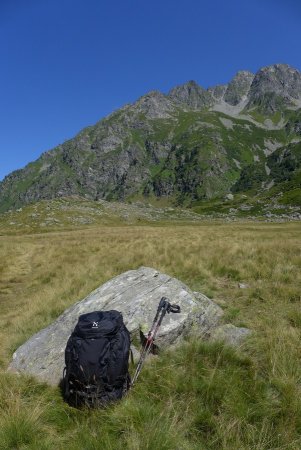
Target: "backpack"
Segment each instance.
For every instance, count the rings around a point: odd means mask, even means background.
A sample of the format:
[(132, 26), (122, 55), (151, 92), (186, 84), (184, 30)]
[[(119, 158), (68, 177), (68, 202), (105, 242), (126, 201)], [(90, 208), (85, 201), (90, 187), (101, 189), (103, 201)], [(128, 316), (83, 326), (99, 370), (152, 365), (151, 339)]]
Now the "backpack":
[(129, 388), (131, 381), (128, 370), (130, 347), (130, 334), (123, 322), (122, 314), (114, 310), (109, 311), (97, 311), (81, 315), (75, 328), (68, 340), (65, 351), (65, 365), (63, 383), (64, 398), (70, 405), (78, 407), (82, 406), (97, 407), (102, 407), (113, 401), (120, 400)]

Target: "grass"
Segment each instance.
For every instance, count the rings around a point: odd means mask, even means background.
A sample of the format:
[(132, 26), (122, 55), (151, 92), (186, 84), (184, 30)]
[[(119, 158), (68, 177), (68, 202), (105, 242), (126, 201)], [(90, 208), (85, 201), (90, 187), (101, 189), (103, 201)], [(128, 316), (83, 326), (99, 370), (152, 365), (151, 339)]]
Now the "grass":
[[(98, 226), (85, 229), (0, 237), (0, 368), (0, 449), (64, 449), (70, 450), (114, 449), (252, 450), (301, 449), (301, 381), (300, 346), (301, 328), (300, 305), (301, 280), (300, 223), (279, 224), (251, 223), (242, 224), (203, 223), (196, 225)], [(142, 265), (154, 267), (180, 279), (192, 288), (211, 296), (225, 311), (225, 321), (250, 328), (255, 332), (240, 350), (235, 350), (220, 344), (189, 340), (175, 351), (168, 351), (153, 359), (146, 365), (134, 390), (121, 402), (103, 411), (77, 411), (63, 402), (58, 389), (49, 387), (29, 377), (6, 373), (5, 370), (14, 350), (34, 333), (51, 322), (67, 307), (113, 276)], [(246, 289), (239, 289), (238, 283), (249, 285)]]

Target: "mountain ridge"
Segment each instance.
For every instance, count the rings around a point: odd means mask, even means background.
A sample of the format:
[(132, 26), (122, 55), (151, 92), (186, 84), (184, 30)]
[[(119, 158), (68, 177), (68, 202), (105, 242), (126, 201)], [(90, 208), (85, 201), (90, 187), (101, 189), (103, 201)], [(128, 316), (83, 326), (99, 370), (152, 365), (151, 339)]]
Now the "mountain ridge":
[[(300, 116), (301, 98), (301, 72), (285, 64), (262, 67), (255, 75), (248, 71), (239, 71), (227, 85), (220, 85), (205, 89), (192, 80), (173, 88), (166, 94), (156, 91), (151, 91), (130, 104), (124, 106), (95, 124), (82, 130), (73, 138), (44, 153), (35, 161), (5, 177), (0, 184), (0, 212), (42, 199), (79, 195), (90, 199), (123, 200), (167, 197), (173, 204), (188, 205), (196, 201), (223, 196), (237, 184), (242, 173), (255, 165), (265, 167), (267, 154), (277, 148), (298, 144), (301, 139), (301, 120)], [(299, 161), (294, 170), (300, 171)]]

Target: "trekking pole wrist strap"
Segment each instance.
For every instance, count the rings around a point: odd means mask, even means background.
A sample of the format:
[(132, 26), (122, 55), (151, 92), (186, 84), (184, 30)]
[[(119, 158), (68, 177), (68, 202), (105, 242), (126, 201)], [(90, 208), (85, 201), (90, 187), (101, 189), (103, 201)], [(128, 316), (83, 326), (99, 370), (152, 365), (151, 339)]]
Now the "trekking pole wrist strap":
[(171, 305), (170, 303), (169, 310), (168, 312), (176, 313), (180, 313), (181, 311), (181, 309), (179, 305)]

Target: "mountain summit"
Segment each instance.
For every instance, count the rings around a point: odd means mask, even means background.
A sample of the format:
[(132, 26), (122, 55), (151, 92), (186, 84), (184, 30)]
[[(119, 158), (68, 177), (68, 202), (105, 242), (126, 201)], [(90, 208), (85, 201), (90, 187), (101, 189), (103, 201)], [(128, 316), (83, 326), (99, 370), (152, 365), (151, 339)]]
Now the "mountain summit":
[(256, 106), (267, 113), (272, 113), (277, 111), (286, 107), (301, 107), (301, 73), (297, 70), (285, 64), (278, 64), (262, 68), (255, 76), (250, 89), (248, 107)]
[[(91, 199), (122, 200), (166, 198), (170, 203), (189, 205), (203, 200), (222, 197), (230, 192), (251, 191), (252, 195), (269, 190), (275, 191), (275, 195), (298, 188), (300, 184), (301, 112), (301, 72), (285, 64), (277, 64), (260, 69), (256, 74), (246, 71), (239, 71), (228, 84), (204, 89), (193, 80), (175, 87), (166, 94), (156, 91), (149, 92), (134, 103), (125, 106), (94, 125), (83, 130), (72, 139), (41, 155), (39, 159), (27, 165), (24, 169), (13, 172), (0, 183), (0, 212), (35, 201), (65, 196), (76, 195)], [(293, 199), (299, 195), (296, 190)]]

